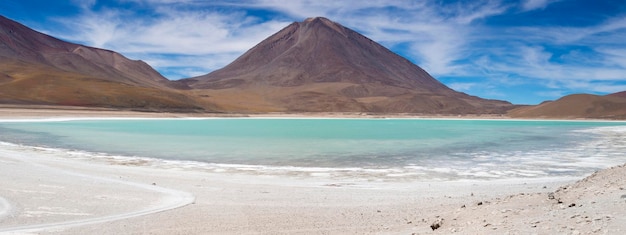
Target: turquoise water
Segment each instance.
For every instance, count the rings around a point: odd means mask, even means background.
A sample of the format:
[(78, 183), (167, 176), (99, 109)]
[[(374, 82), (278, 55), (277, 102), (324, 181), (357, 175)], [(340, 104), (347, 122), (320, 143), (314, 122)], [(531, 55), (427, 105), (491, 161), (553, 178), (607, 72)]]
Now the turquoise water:
[(282, 171), (342, 174), (349, 175), (373, 174), (384, 177), (440, 178), (444, 179), (487, 178), (543, 177), (585, 174), (597, 169), (626, 162), (626, 122), (576, 122), (554, 121), (404, 119), (144, 119), (140, 120), (86, 120), (31, 122), (0, 122), (0, 141), (24, 145), (86, 152), (116, 156), (152, 158), (178, 161), (195, 162), (210, 170)]

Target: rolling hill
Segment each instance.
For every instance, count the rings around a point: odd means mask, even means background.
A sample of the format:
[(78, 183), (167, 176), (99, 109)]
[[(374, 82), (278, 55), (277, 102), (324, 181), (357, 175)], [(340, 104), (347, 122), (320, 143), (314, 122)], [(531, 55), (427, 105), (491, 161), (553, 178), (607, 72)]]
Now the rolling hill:
[(603, 96), (587, 94), (575, 94), (566, 96), (554, 101), (548, 101), (538, 105), (517, 108), (510, 111), (509, 114), (511, 117), (522, 118), (557, 118), (564, 119), (581, 118), (614, 119), (626, 119), (626, 92), (621, 92)]

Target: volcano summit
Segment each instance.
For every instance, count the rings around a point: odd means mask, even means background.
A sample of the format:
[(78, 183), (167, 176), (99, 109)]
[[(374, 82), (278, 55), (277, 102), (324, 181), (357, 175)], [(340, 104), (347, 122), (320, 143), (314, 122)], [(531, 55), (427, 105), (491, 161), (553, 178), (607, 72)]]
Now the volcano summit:
[(223, 68), (202, 76), (181, 80), (186, 84), (211, 101), (227, 109), (243, 111), (367, 112), (420, 113), (441, 114), (503, 113), (512, 106), (509, 102), (483, 99), (454, 91), (438, 81), (421, 68), (361, 34), (325, 18), (309, 18), (302, 22), (295, 22), (266, 39)]

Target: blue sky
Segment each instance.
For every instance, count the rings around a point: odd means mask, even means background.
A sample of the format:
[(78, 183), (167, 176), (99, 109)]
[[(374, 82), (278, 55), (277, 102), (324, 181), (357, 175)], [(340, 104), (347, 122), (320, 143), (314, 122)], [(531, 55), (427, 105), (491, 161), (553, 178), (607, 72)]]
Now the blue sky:
[(132, 59), (144, 60), (171, 80), (206, 74), (224, 66), (267, 37), (293, 22), (314, 16), (323, 16), (359, 32), (412, 61), (451, 88), (485, 98), (506, 100), (518, 104), (535, 104), (573, 93), (606, 94), (626, 90), (626, 0), (467, 0), (461, 1), (439, 0), (410, 1), (406, 0), (355, 1), (327, 0), (251, 0), (229, 1), (173, 0), (53, 0), (1, 0), (0, 14), (40, 31), (68, 41), (117, 51)]

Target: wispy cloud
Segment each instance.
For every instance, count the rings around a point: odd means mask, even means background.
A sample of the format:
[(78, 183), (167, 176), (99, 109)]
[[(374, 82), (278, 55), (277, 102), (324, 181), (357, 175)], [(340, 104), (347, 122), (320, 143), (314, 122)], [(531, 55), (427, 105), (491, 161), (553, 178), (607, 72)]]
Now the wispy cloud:
[[(564, 94), (581, 91), (604, 93), (618, 91), (626, 85), (626, 13), (602, 16), (592, 24), (579, 25), (567, 23), (538, 24), (534, 21), (515, 21), (517, 17), (526, 17), (542, 13), (551, 14), (549, 10), (571, 2), (558, 0), (524, 0), (520, 1), (488, 0), (450, 2), (433, 0), (417, 1), (304, 0), (298, 1), (267, 0), (213, 1), (179, 0), (124, 0), (110, 1), (120, 5), (103, 5), (95, 0), (75, 1), (80, 10), (78, 14), (54, 18), (67, 27), (54, 29), (53, 35), (90, 45), (119, 51), (132, 58), (145, 60), (170, 78), (189, 77), (207, 73), (224, 66), (265, 38), (293, 22), (316, 16), (323, 16), (356, 30), (413, 61), (438, 78), (443, 78), (452, 87), (473, 94), (507, 94), (503, 90), (536, 84), (537, 94)], [(567, 17), (565, 12), (551, 18)], [(494, 23), (493, 18), (505, 19)]]
[(464, 58), (466, 48), (471, 44), (469, 35), (474, 21), (504, 12), (509, 7), (497, 1), (473, 1), (467, 4), (455, 3), (444, 5), (435, 1), (330, 1), (326, 0), (318, 1), (292, 1), (260, 0), (255, 2), (256, 6), (267, 7), (295, 17), (325, 16), (363, 33), (367, 36), (390, 47), (400, 44), (407, 44), (410, 50), (400, 54), (412, 58), (428, 71), (435, 76), (447, 74), (463, 74), (464, 67), (454, 62)]
[(545, 8), (551, 1), (549, 0), (524, 0), (522, 6), (523, 10), (528, 11)]
[(451, 83), (447, 85), (452, 89), (459, 91), (470, 91), (474, 88), (480, 84), (477, 83)]
[[(468, 56), (473, 71), (469, 71), (469, 76), (477, 76), (481, 74), (490, 79), (485, 81), (503, 89), (514, 91), (519, 87), (532, 86), (526, 94), (541, 96), (554, 95), (548, 99), (555, 99), (559, 97), (555, 94), (589, 93), (604, 94), (622, 91), (626, 88), (626, 47), (622, 40), (626, 37), (626, 25), (623, 16), (614, 16), (601, 21), (594, 25), (584, 25), (580, 26), (570, 25), (565, 26), (545, 25), (482, 28), (479, 34), (472, 34), (479, 39), (470, 44), (475, 50), (469, 49), (472, 55)], [(507, 76), (507, 79), (499, 79), (499, 76)]]
[[(170, 6), (170, 1), (158, 1), (150, 0), (149, 4), (161, 3), (166, 4), (161, 6), (151, 4), (153, 17), (137, 16), (133, 11), (116, 8), (95, 10), (88, 3), (83, 8), (83, 12), (77, 17), (55, 19), (68, 26), (71, 31), (67, 33), (61, 33), (67, 39), (93, 46), (122, 52), (127, 55), (145, 60), (157, 68), (180, 67), (186, 66), (199, 68), (203, 68), (205, 73), (223, 66), (262, 40), (284, 27), (291, 22), (274, 20), (263, 21), (253, 16), (249, 16), (242, 12), (215, 12), (198, 10), (180, 9)], [(195, 73), (184, 73), (190, 70), (182, 70), (174, 76), (181, 77), (199, 75)], [(195, 58), (182, 60), (180, 58)]]

